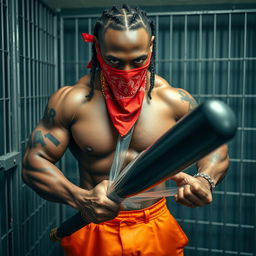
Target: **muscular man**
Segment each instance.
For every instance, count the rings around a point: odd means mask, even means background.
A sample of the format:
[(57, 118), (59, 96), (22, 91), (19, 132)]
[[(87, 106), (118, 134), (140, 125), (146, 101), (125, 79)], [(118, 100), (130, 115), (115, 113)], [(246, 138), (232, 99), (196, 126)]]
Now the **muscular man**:
[[(197, 104), (192, 96), (184, 90), (171, 87), (167, 81), (155, 74), (154, 70), (155, 38), (154, 23), (147, 18), (146, 13), (137, 9), (132, 9), (126, 5), (121, 8), (114, 7), (105, 11), (95, 24), (93, 42), (93, 56), (91, 64), (91, 74), (83, 77), (73, 86), (66, 86), (60, 89), (50, 97), (44, 116), (31, 135), (30, 141), (25, 153), (23, 164), (23, 180), (41, 196), (47, 200), (66, 204), (82, 212), (84, 217), (92, 223), (68, 237), (62, 239), (61, 243), (67, 255), (112, 255), (183, 255), (183, 248), (188, 242), (186, 236), (167, 209), (164, 198), (145, 202), (142, 206), (143, 209), (129, 210), (109, 199), (106, 195), (108, 175), (115, 152), (118, 134), (125, 135), (134, 124), (134, 131), (126, 160), (126, 164), (137, 154), (149, 146), (192, 109)], [(179, 187), (175, 196), (176, 202), (189, 207), (196, 207), (211, 203), (212, 199), (211, 183), (205, 177), (193, 177), (183, 172), (172, 177)], [(205, 172), (216, 185), (223, 177), (228, 167), (227, 146), (224, 145), (199, 161), (197, 164), (199, 173)], [(79, 164), (80, 176), (80, 186), (73, 185), (54, 164), (62, 157), (68, 146)]]

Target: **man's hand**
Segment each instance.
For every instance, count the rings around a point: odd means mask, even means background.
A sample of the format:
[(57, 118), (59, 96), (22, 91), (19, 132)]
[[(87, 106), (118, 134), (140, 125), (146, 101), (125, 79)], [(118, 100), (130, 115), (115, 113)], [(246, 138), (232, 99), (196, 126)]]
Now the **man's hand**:
[(177, 203), (183, 204), (183, 205), (194, 208), (200, 206), (202, 206), (208, 204), (212, 202), (212, 194), (211, 190), (210, 185), (207, 180), (201, 177), (196, 177), (196, 178), (183, 172), (181, 172), (171, 177), (171, 179), (175, 181), (178, 187), (178, 191), (176, 195), (174, 197)]
[(82, 203), (80, 200), (80, 207), (79, 207), (82, 215), (85, 219), (86, 221), (96, 223), (96, 224), (113, 219), (117, 216), (122, 207), (122, 205), (114, 202), (107, 197), (108, 180), (104, 180), (87, 193), (82, 200)]

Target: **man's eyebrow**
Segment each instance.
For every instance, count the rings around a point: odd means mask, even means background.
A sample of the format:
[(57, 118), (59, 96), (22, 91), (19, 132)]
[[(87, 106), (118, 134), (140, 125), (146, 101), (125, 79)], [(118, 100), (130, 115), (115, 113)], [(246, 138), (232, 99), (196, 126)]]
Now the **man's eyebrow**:
[(109, 58), (117, 60), (122, 60), (120, 59), (119, 59), (114, 56), (110, 55), (106, 55), (106, 58)]
[[(132, 60), (144, 59), (142, 58), (146, 59), (148, 56), (148, 54), (144, 54), (142, 55), (137, 57)], [(111, 55), (107, 55), (106, 58), (108, 58), (111, 59), (109, 58), (116, 60), (121, 61), (123, 60)]]
[(133, 59), (135, 60), (142, 59), (146, 59), (148, 56), (148, 54), (144, 54), (140, 56), (139, 56)]

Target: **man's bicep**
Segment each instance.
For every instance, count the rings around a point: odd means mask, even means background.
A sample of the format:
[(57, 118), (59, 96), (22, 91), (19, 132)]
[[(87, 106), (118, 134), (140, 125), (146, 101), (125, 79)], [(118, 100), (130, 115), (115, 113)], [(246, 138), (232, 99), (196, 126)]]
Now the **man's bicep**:
[(31, 135), (28, 143), (26, 152), (25, 157), (29, 154), (35, 154), (48, 160), (53, 163), (57, 162), (61, 158), (65, 151), (68, 145), (69, 141), (69, 133), (67, 129), (63, 127), (56, 126), (52, 126), (49, 128), (47, 123), (41, 121), (37, 127), (34, 130)]
[(54, 163), (58, 161), (64, 153), (66, 149), (69, 142), (69, 133), (67, 129), (68, 124), (64, 123), (65, 117), (63, 113), (63, 110), (65, 106), (64, 98), (69, 91), (71, 87), (63, 87), (54, 93), (49, 99), (44, 112), (42, 119), (32, 133), (30, 137), (26, 152), (25, 157), (29, 154), (35, 154), (40, 156)]

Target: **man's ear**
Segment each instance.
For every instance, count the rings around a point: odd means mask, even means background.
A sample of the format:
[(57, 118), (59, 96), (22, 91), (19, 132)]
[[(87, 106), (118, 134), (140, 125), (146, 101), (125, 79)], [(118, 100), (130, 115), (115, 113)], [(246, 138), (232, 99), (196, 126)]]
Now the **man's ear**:
[(150, 50), (152, 53), (153, 49), (153, 45), (155, 38), (155, 36), (152, 36), (150, 42)]

